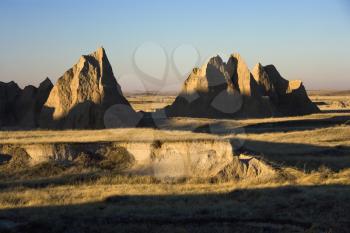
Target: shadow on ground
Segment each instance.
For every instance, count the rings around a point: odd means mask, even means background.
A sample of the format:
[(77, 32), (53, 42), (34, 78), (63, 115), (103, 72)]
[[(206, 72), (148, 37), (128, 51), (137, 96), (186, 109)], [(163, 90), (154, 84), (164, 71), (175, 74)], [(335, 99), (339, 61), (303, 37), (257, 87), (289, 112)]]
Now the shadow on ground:
[(153, 128), (165, 130), (171, 130), (190, 131), (198, 133), (205, 133), (217, 135), (222, 135), (242, 133), (258, 134), (271, 133), (283, 133), (322, 129), (327, 128), (341, 126), (350, 125), (350, 115), (342, 115), (338, 116), (316, 119), (302, 119), (290, 120), (290, 119), (273, 122), (264, 122), (252, 124), (247, 124), (232, 120), (216, 120), (193, 118), (184, 119), (180, 118), (160, 118), (155, 120), (150, 118), (144, 119), (142, 121), (138, 127)]
[[(201, 125), (194, 129), (193, 130), (194, 132), (198, 132), (216, 134), (220, 135), (229, 133), (234, 132), (242, 132), (258, 134), (268, 133), (289, 132), (312, 130), (325, 128), (343, 125), (350, 125), (350, 116), (337, 116), (323, 119), (308, 119), (292, 120), (275, 122), (261, 123), (253, 124), (245, 126), (234, 125), (230, 127), (226, 124), (222, 122)], [(178, 130), (181, 130), (181, 128), (174, 128)]]
[[(286, 143), (278, 142), (260, 141), (249, 139), (242, 140), (233, 138), (231, 142), (235, 154), (245, 153), (251, 155), (259, 156), (267, 161), (277, 165), (286, 166), (291, 166), (296, 167), (305, 171), (317, 170), (321, 166), (325, 166), (335, 171), (350, 167), (350, 145), (326, 146), (297, 143)], [(214, 134), (222, 136), (227, 135), (244, 134), (285, 133), (309, 130), (314, 130), (332, 127), (350, 125), (350, 116), (337, 116), (320, 119), (304, 119), (292, 120), (264, 123), (260, 123), (243, 126), (239, 123), (221, 121), (210, 123), (205, 123), (205, 120), (194, 122), (195, 121), (184, 122), (179, 125), (158, 121), (161, 129), (190, 131), (204, 133)]]
[(296, 167), (307, 172), (318, 169), (319, 167), (324, 166), (329, 168), (334, 171), (338, 171), (350, 167), (350, 146), (337, 146), (333, 147), (296, 143), (270, 142), (266, 141), (246, 140), (242, 141), (233, 139), (231, 142), (233, 148), (236, 148), (233, 153), (238, 154), (243, 153), (260, 157), (267, 161), (280, 166), (289, 166)]
[[(85, 173), (63, 174), (56, 174), (58, 175), (45, 178), (45, 176), (41, 177), (37, 176), (35, 177), (17, 178), (19, 177), (9, 178), (1, 177), (0, 182), (0, 189), (5, 189), (18, 187), (31, 188), (35, 189), (38, 188), (52, 187), (56, 186), (69, 185), (75, 185), (80, 183), (84, 183), (93, 182), (98, 180), (107, 175), (102, 172), (83, 172)], [(113, 176), (113, 173), (108, 174)], [(118, 174), (114, 174), (115, 176)]]
[(350, 113), (350, 109), (333, 109), (331, 110), (322, 110), (322, 113)]
[(106, 233), (111, 232), (243, 232), (336, 232), (340, 233), (347, 232), (350, 227), (350, 187), (342, 185), (328, 185), (326, 186), (288, 186), (275, 188), (245, 189), (236, 190), (230, 193), (216, 194), (170, 195), (109, 196), (101, 202), (70, 205), (34, 207), (7, 209), (0, 210), (0, 232), (102, 232)]

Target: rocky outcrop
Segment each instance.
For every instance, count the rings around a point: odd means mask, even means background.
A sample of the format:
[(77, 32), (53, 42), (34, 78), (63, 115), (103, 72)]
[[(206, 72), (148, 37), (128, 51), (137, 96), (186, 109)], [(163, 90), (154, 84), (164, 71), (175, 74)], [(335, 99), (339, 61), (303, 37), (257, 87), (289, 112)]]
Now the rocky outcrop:
[(21, 91), (21, 90), (16, 83), (12, 81), (8, 83), (0, 82), (0, 127), (8, 126), (12, 126), (16, 124), (17, 122), (16, 116), (15, 113), (15, 108), (14, 107), (17, 99)]
[(281, 115), (285, 116), (304, 115), (309, 114), (316, 113), (320, 111), (316, 105), (309, 98), (306, 91), (302, 81), (298, 80), (289, 81), (283, 78), (277, 70), (273, 65), (269, 65), (264, 67), (259, 64), (253, 69), (253, 75), (259, 86), (262, 94), (263, 95), (268, 97)]
[[(48, 78), (37, 88), (33, 86), (28, 86), (21, 90), (15, 82), (6, 83), (0, 82), (0, 127), (34, 128), (38, 127), (50, 129), (85, 129), (134, 127), (147, 121), (149, 114), (135, 113), (123, 94), (119, 85), (116, 80), (104, 49), (100, 48), (95, 52), (89, 55), (82, 56), (76, 64), (59, 78), (54, 87)], [(179, 116), (217, 118), (249, 118), (302, 115), (319, 112), (317, 106), (311, 102), (301, 81), (289, 81), (283, 78), (273, 65), (263, 66), (259, 64), (250, 72), (246, 64), (239, 54), (233, 54), (226, 63), (218, 56), (212, 58), (200, 68), (195, 68), (184, 83), (182, 90), (172, 105), (160, 110), (164, 116)]]
[(47, 77), (39, 86), (38, 88), (30, 85), (25, 87), (18, 97), (15, 106), (15, 115), (17, 116), (18, 124), (21, 128), (34, 128), (38, 127), (39, 123), (39, 117), (42, 109), (45, 102), (48, 97), (53, 85)]
[[(233, 73), (227, 69), (228, 66), (223, 62), (221, 58), (218, 56), (210, 59), (209, 62), (200, 68), (195, 68), (184, 84), (180, 95), (170, 107), (166, 108), (167, 115), (174, 116), (181, 116), (183, 115), (197, 117), (208, 117), (223, 116), (228, 112), (233, 112), (240, 108), (241, 100), (240, 96), (236, 90), (236, 84), (230, 78)], [(222, 101), (229, 99), (232, 101)]]
[(70, 69), (65, 72), (58, 80), (51, 92), (43, 108), (40, 119), (40, 126), (43, 128), (52, 128), (61, 129), (66, 128), (75, 129), (98, 128), (104, 128), (104, 114), (107, 109), (114, 105), (120, 105), (124, 106), (130, 110), (129, 112), (134, 113), (130, 106), (129, 102), (124, 97), (120, 87), (116, 80), (104, 49), (100, 47), (97, 51), (89, 55), (82, 56), (77, 63)]
[(261, 95), (264, 96), (269, 96), (271, 100), (275, 101), (276, 100), (278, 99), (277, 90), (276, 92), (275, 86), (277, 85), (276, 82), (273, 82), (268, 74), (263, 67), (259, 62), (254, 68), (252, 71), (252, 75), (258, 85), (258, 89)]
[(234, 82), (237, 89), (236, 89), (241, 95), (246, 96), (254, 97), (259, 96), (258, 90), (257, 89), (257, 85), (251, 74), (249, 69), (242, 57), (238, 54), (232, 54), (227, 63), (227, 69), (232, 72), (230, 72), (230, 79)]
[(197, 117), (220, 118), (236, 118), (285, 116), (311, 114), (319, 111), (316, 105), (311, 102), (301, 81), (288, 81), (284, 79), (272, 65), (265, 67), (259, 64), (250, 72), (246, 64), (239, 54), (233, 54), (225, 64), (219, 56), (211, 58), (205, 65), (200, 68), (195, 68), (184, 83), (182, 90), (172, 105), (168, 106), (164, 109), (167, 116), (182, 116)]
[(127, 174), (154, 176), (159, 179), (170, 178), (201, 177), (200, 178), (222, 177), (227, 179), (238, 178), (272, 177), (275, 173), (274, 169), (263, 162), (255, 158), (247, 156), (233, 156), (232, 152), (233, 150), (232, 145), (229, 140), (216, 140), (207, 139), (199, 141), (191, 140), (138, 141), (138, 140), (120, 142), (86, 143), (42, 143), (26, 144), (0, 144), (0, 159), (6, 155), (8, 164), (17, 162), (24, 163), (18, 158), (24, 158), (27, 166), (53, 161), (62, 162), (74, 162), (96, 158), (100, 166), (107, 161), (112, 162), (113, 158), (118, 160), (118, 164), (108, 164), (113, 168), (117, 168)]
[(38, 88), (31, 85), (25, 87), (23, 90), (19, 88), (17, 84), (13, 82), (8, 83), (4, 83), (0, 82), (0, 127), (27, 129), (36, 128), (38, 125), (38, 119), (44, 103), (46, 100), (53, 86), (50, 80), (47, 78), (41, 83)]

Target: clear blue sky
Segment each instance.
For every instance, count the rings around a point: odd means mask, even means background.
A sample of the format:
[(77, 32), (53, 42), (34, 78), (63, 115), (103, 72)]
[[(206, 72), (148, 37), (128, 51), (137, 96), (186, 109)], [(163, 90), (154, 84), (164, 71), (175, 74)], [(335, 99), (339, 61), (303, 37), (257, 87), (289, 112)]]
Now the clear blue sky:
[[(0, 81), (14, 80), (22, 86), (29, 84), (37, 84), (47, 76), (55, 82), (65, 71), (78, 61), (80, 55), (90, 53), (103, 44), (112, 65), (115, 75), (119, 77), (123, 90), (142, 89), (140, 82), (142, 74), (136, 71), (133, 64), (134, 52), (138, 51), (137, 65), (155, 77), (158, 73), (162, 76), (166, 63), (165, 53), (171, 61), (171, 54), (179, 48), (176, 64), (188, 71), (197, 62), (193, 47), (199, 51), (201, 64), (210, 55), (240, 52), (251, 69), (258, 61), (265, 65), (273, 63), (286, 79), (302, 79), (308, 89), (350, 89), (350, 5), (348, 0), (295, 0), (291, 1), (269, 0), (251, 0), (243, 1), (223, 0), (219, 1), (171, 0), (88, 1), (70, 0), (53, 1), (31, 0), (0, 0)], [(172, 68), (165, 75), (169, 81), (169, 88), (177, 89), (181, 86), (177, 74)]]

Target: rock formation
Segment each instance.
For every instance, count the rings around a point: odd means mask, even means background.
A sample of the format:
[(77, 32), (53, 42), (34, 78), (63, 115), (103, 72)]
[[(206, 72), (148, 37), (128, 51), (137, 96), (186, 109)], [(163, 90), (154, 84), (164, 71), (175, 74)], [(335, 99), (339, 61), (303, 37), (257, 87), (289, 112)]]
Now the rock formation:
[(93, 164), (105, 167), (110, 166), (126, 174), (152, 176), (160, 179), (192, 177), (208, 178), (215, 177), (221, 177), (226, 179), (239, 178), (271, 178), (276, 174), (274, 168), (267, 164), (253, 157), (245, 155), (235, 156), (232, 155), (233, 148), (231, 142), (225, 139), (223, 140), (212, 139), (192, 140), (185, 139), (175, 140), (161, 140), (133, 139), (135, 140), (105, 142), (77, 143), (61, 143), (57, 142), (45, 143), (7, 144), (0, 143), (0, 165), (2, 160), (7, 160), (10, 166), (13, 164), (27, 166), (56, 161), (61, 163), (73, 162)]
[[(27, 86), (23, 90), (14, 82), (6, 83), (0, 82), (0, 127), (31, 128), (39, 127), (50, 129), (90, 129), (105, 128), (134, 127), (147, 121), (147, 114), (136, 113), (123, 95), (120, 87), (116, 80), (104, 49), (100, 47), (95, 53), (82, 56), (76, 64), (59, 78), (54, 87), (48, 78), (41, 83), (39, 87)], [(319, 111), (316, 105), (311, 102), (301, 81), (289, 81), (283, 78), (273, 65), (262, 66), (259, 62), (251, 72), (239, 54), (233, 54), (226, 63), (218, 56), (212, 58), (200, 68), (195, 68), (184, 83), (181, 92), (172, 105), (161, 110), (167, 117), (180, 116), (216, 118), (249, 118), (301, 115), (315, 113)]]
[(320, 111), (316, 105), (309, 99), (303, 83), (299, 80), (287, 81), (289, 80), (284, 79), (273, 65), (269, 65), (264, 67), (259, 64), (254, 68), (253, 75), (257, 81), (264, 96), (268, 96), (273, 104), (277, 107), (278, 112), (284, 116), (304, 115), (309, 114), (316, 113)]
[(44, 103), (46, 100), (53, 86), (50, 80), (47, 78), (41, 83), (38, 88), (31, 85), (25, 87), (23, 90), (19, 88), (17, 84), (13, 82), (6, 83), (0, 82), (0, 127), (17, 128), (23, 129), (34, 128), (38, 127), (38, 119)]
[(12, 126), (16, 124), (17, 120), (14, 112), (14, 108), (16, 101), (17, 98), (21, 91), (21, 90), (16, 83), (12, 81), (8, 83), (0, 82), (0, 127), (8, 126)]
[(236, 118), (286, 116), (310, 114), (320, 111), (316, 105), (311, 102), (301, 81), (288, 81), (284, 79), (272, 65), (267, 66), (257, 65), (251, 73), (241, 56), (237, 54), (233, 54), (225, 64), (219, 56), (211, 58), (205, 65), (200, 68), (195, 68), (184, 83), (182, 90), (172, 105), (168, 106), (164, 109), (167, 116), (182, 116), (197, 117), (220, 118)]
[[(59, 78), (52, 90), (43, 108), (40, 119), (40, 127), (45, 128), (54, 128), (58, 129), (67, 128), (74, 129), (97, 128), (104, 128), (104, 114), (107, 109), (114, 105), (122, 105), (131, 109), (129, 102), (124, 97), (120, 87), (115, 78), (110, 64), (103, 48), (99, 48), (97, 51), (89, 55), (82, 56), (76, 64)], [(134, 113), (133, 109), (131, 112)]]
[(41, 83), (38, 88), (30, 85), (25, 87), (19, 96), (16, 102), (15, 107), (15, 111), (18, 121), (18, 125), (25, 128), (33, 128), (38, 127), (39, 123), (39, 117), (44, 104), (49, 95), (50, 92), (53, 86), (52, 82), (47, 78)]

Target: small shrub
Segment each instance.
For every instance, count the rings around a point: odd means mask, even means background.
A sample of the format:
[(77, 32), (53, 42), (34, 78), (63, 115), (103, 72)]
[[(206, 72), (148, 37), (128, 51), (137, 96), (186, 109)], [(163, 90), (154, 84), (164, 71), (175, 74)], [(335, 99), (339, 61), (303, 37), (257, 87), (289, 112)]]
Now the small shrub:
[(325, 179), (330, 178), (334, 173), (331, 169), (323, 165), (318, 168), (318, 172), (320, 173), (320, 178)]
[(157, 149), (161, 148), (162, 144), (163, 143), (159, 140), (156, 140), (152, 142), (151, 146), (153, 149)]
[(69, 167), (68, 164), (59, 163), (54, 161), (50, 161), (48, 162), (44, 162), (36, 165), (32, 167), (30, 167), (24, 172), (24, 176), (31, 177), (47, 177), (54, 176), (58, 175), (62, 173)]
[(8, 168), (16, 170), (17, 169), (19, 169), (27, 167), (29, 165), (30, 157), (24, 149), (20, 148), (14, 148), (11, 153), (12, 154), (12, 158), (10, 160), (8, 164)]
[(98, 165), (98, 164), (102, 159), (102, 157), (98, 155), (94, 154), (86, 153), (87, 152), (82, 152), (77, 156), (78, 157), (74, 159), (74, 163), (78, 165), (82, 165), (84, 167), (88, 167)]
[(106, 158), (99, 163), (100, 167), (104, 169), (110, 169), (123, 170), (130, 167), (134, 164), (135, 160), (134, 158), (125, 148), (121, 147), (117, 147), (112, 149), (107, 153)]

